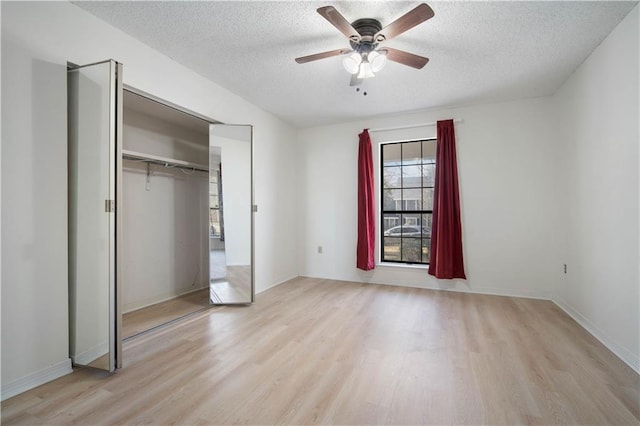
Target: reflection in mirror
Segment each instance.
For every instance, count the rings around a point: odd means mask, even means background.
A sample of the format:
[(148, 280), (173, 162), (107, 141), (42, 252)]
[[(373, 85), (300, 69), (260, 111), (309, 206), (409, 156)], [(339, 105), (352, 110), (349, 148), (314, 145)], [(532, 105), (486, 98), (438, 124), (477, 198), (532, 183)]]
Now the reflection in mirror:
[(254, 298), (253, 269), (252, 156), (252, 126), (212, 125), (210, 133), (209, 162), (209, 210), (210, 262), (210, 298), (212, 304), (241, 304), (252, 303)]
[(211, 282), (216, 282), (226, 280), (227, 275), (225, 245), (225, 241), (222, 188), (221, 173), (221, 151), (220, 147), (210, 147), (209, 199), (209, 226), (210, 248), (210, 278)]

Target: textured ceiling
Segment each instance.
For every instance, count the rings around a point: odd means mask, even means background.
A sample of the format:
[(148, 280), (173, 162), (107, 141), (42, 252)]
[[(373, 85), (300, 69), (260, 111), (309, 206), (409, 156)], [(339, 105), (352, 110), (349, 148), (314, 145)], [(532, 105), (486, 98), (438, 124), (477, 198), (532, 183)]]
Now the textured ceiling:
[(465, 105), (548, 95), (554, 92), (638, 2), (428, 2), (436, 17), (382, 44), (428, 57), (431, 61), (420, 71), (390, 61), (374, 78), (366, 80), (359, 93), (349, 85), (349, 75), (342, 66), (340, 56), (304, 64), (294, 63), (294, 58), (324, 51), (348, 47), (347, 39), (315, 11), (319, 6), (332, 5), (350, 22), (363, 17), (378, 19), (385, 26), (420, 3), (407, 1), (361, 2), (304, 1), (124, 2), (75, 2), (75, 4), (202, 75), (297, 127), (303, 127), (348, 121), (371, 116), (447, 106)]

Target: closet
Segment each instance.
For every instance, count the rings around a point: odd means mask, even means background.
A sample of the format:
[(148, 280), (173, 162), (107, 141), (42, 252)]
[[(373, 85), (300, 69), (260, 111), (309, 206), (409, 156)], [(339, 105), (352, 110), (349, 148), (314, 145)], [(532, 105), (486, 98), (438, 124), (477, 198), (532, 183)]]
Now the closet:
[(209, 153), (209, 122), (124, 89), (123, 106), (122, 195), (123, 199), (121, 252), (122, 256), (121, 277), (123, 323), (122, 336), (127, 338), (209, 306), (209, 235), (208, 231)]
[(223, 124), (122, 84), (123, 65), (109, 60), (84, 66), (70, 65), (68, 72), (69, 184), (69, 284), (70, 356), (74, 363), (112, 371), (122, 366), (122, 341), (215, 304), (248, 304), (254, 302), (254, 214), (257, 209), (253, 201), (253, 126)]

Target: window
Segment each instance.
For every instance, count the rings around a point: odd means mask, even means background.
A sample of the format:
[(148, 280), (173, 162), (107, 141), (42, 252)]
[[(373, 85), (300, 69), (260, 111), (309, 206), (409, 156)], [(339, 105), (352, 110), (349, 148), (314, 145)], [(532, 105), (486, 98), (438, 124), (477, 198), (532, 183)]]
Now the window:
[(222, 217), (222, 198), (221, 171), (220, 169), (210, 172), (209, 187), (209, 215), (210, 237), (214, 238), (218, 238), (222, 241), (224, 241), (224, 231)]
[(381, 173), (381, 234), (382, 247), (381, 261), (410, 264), (429, 264), (429, 257), (435, 172), (435, 153), (436, 139), (388, 143), (380, 145)]

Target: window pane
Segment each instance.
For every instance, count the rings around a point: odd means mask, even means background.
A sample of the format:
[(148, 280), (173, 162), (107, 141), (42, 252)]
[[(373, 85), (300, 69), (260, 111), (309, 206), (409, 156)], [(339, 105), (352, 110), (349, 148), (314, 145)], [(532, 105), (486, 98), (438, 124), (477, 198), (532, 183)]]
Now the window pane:
[(422, 166), (422, 174), (423, 178), (422, 182), (422, 186), (427, 187), (432, 187), (434, 186), (435, 178), (435, 164), (426, 164)]
[(422, 153), (423, 163), (435, 162), (436, 150), (436, 140), (430, 140), (428, 141), (422, 141)]
[(393, 228), (399, 228), (401, 218), (401, 214), (383, 214), (383, 235), (387, 236), (391, 234), (391, 231), (396, 230)]
[(382, 144), (382, 150), (383, 166), (395, 165), (399, 165), (401, 162), (401, 143), (394, 143), (390, 144)]
[(401, 166), (395, 167), (383, 167), (383, 188), (400, 188), (402, 184), (401, 175)]
[(430, 261), (430, 246), (431, 240), (429, 239), (423, 239), (422, 242), (422, 262), (425, 263), (429, 263)]
[(383, 237), (383, 260), (388, 261), (401, 261), (400, 250), (401, 238), (387, 237)]
[(413, 237), (402, 238), (402, 261), (409, 262), (422, 262), (421, 245), (421, 239)]
[(210, 232), (210, 236), (215, 237), (219, 237), (220, 235), (221, 228), (220, 223), (220, 217), (219, 210), (214, 209), (210, 209), (210, 213), (209, 211), (210, 216), (209, 220)]
[(422, 210), (422, 204), (421, 200), (422, 190), (417, 188), (415, 189), (404, 189), (402, 193), (403, 197), (404, 210)]
[(422, 189), (422, 191), (423, 196), (422, 201), (422, 210), (433, 210), (433, 201), (434, 189), (432, 188), (426, 188)]
[(411, 142), (407, 143), (402, 143), (402, 165), (419, 164), (422, 162), (421, 148), (422, 142)]
[(406, 214), (402, 215), (402, 224), (406, 226), (415, 226), (416, 228), (414, 232), (419, 232), (419, 229), (418, 229), (421, 225), (421, 216), (423, 215), (417, 214)]
[(432, 214), (423, 214), (422, 217), (423, 238), (425, 237), (430, 238), (431, 236), (432, 222)]
[(401, 199), (401, 189), (383, 189), (383, 210), (388, 211), (402, 210)]
[(414, 165), (410, 166), (402, 166), (402, 186), (406, 188), (418, 188), (422, 186), (422, 181), (421, 177), (422, 173), (422, 166), (418, 165)]

